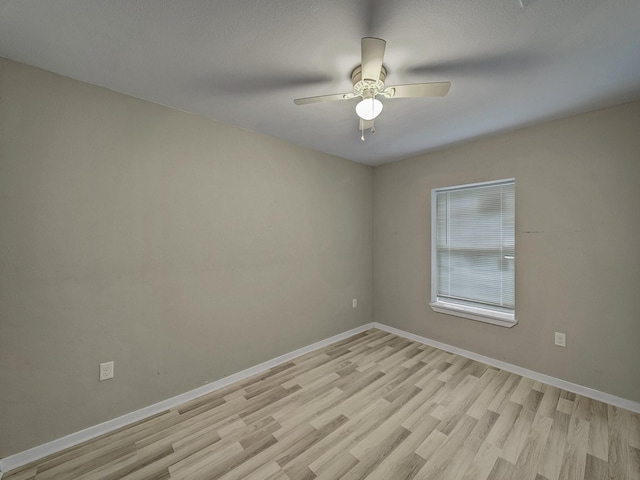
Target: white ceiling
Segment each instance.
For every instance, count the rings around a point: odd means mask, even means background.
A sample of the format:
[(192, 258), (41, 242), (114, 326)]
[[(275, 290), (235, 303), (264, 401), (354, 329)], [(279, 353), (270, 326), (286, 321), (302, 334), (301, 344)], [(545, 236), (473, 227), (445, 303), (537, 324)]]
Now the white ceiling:
[[(273, 136), (313, 149), (371, 165), (378, 165), (481, 136), (640, 98), (640, 0), (337, 0), (0, 0), (0, 56), (138, 97)], [(383, 100), (386, 107), (376, 123), (377, 132), (362, 143), (354, 108), (356, 100), (295, 106), (293, 98), (351, 91), (350, 73), (360, 62), (360, 37), (376, 36), (388, 41), (384, 64), (388, 68), (387, 85), (451, 80), (452, 88), (445, 98)]]

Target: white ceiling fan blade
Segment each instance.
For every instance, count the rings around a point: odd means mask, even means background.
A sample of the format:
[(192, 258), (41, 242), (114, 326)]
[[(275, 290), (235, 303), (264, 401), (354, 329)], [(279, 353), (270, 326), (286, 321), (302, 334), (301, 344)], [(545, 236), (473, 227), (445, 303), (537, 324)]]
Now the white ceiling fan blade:
[(384, 90), (383, 95), (388, 98), (400, 98), (423, 97), (441, 97), (447, 94), (451, 86), (451, 82), (436, 82), (434, 83), (430, 83), (410, 84), (391, 86)]
[(361, 53), (362, 75), (363, 80), (379, 81), (386, 44), (386, 41), (378, 38), (368, 37), (364, 37), (361, 41)]
[(294, 102), (297, 105), (302, 105), (316, 103), (331, 101), (342, 100), (353, 98), (355, 95), (351, 93), (344, 94), (335, 94), (318, 96), (301, 98), (295, 99)]

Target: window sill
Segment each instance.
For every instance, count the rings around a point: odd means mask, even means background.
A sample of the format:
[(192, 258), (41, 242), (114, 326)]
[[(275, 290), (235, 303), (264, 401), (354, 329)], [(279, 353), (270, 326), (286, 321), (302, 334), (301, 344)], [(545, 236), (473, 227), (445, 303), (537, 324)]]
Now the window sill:
[(451, 315), (500, 326), (510, 328), (517, 324), (514, 314), (498, 312), (493, 311), (476, 307), (465, 306), (442, 302), (432, 302), (430, 305), (433, 311), (444, 314)]

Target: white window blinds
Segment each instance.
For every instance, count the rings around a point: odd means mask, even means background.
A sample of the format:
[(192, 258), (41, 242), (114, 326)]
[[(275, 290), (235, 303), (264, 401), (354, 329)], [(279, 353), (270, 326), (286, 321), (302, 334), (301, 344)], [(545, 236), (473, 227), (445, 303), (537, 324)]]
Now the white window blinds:
[(515, 246), (515, 181), (508, 180), (489, 183), (435, 190), (435, 253), (437, 258), (433, 278), (437, 283), (436, 297), (433, 301), (480, 308), (498, 312), (513, 313), (515, 306), (514, 282)]

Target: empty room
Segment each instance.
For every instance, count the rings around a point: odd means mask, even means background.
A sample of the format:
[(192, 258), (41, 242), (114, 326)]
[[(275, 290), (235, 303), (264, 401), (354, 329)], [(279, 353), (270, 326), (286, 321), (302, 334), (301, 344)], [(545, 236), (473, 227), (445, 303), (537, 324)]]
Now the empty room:
[(640, 480), (640, 3), (636, 0), (331, 0), (183, 0), (0, 0), (0, 479), (5, 480), (310, 480), (314, 479), (447, 480)]

